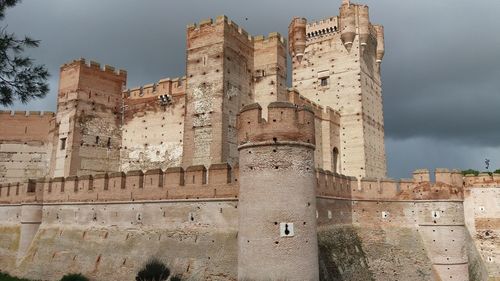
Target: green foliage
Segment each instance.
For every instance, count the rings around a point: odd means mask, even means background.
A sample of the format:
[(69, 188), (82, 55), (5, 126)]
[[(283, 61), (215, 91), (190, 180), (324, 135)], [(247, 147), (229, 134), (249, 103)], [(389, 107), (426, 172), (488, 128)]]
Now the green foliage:
[(61, 281), (89, 281), (89, 279), (84, 276), (83, 275), (78, 273), (79, 274), (66, 274), (66, 275), (62, 277)]
[(21, 279), (13, 277), (5, 273), (1, 273), (0, 271), (0, 281), (31, 281), (27, 279)]
[[(7, 32), (5, 27), (0, 28), (0, 105), (8, 106), (13, 104), (16, 99), (25, 104), (33, 98), (41, 98), (45, 97), (49, 90), (47, 82), (49, 75), (48, 70), (42, 65), (35, 65), (33, 59), (23, 55), (26, 48), (34, 48), (39, 46), (39, 41), (26, 36), (22, 39), (17, 38), (15, 34)], [(20, 0), (0, 0), (0, 19), (5, 18), (5, 10), (16, 5)]]
[(499, 174), (500, 174), (500, 169), (498, 169), (493, 172)]
[(145, 265), (138, 273), (136, 277), (136, 281), (166, 281), (170, 274), (170, 271), (167, 266), (158, 260), (156, 259), (150, 259)]
[(479, 171), (471, 169), (466, 169), (468, 170), (463, 170), (462, 173), (464, 175), (470, 174), (474, 174), (476, 177), (479, 173)]
[(15, 6), (19, 1), (20, 0), (1, 0), (0, 3), (0, 20), (2, 20), (5, 16), (5, 9), (8, 8)]

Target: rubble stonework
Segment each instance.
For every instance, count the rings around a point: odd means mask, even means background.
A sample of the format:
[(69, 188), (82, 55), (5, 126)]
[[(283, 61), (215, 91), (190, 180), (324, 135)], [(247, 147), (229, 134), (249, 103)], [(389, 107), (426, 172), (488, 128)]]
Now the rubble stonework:
[[(437, 169), (433, 176), (425, 168), (415, 171), (412, 178), (397, 180), (386, 178), (381, 76), (381, 64), (384, 54), (383, 26), (370, 24), (368, 6), (351, 3), (345, 0), (337, 16), (313, 22), (294, 17), (289, 27), (288, 42), (276, 32), (266, 36), (252, 36), (224, 15), (187, 26), (186, 74), (178, 78), (168, 78), (136, 88), (126, 89), (127, 72), (81, 58), (61, 66), (56, 113), (24, 112), (0, 112), (0, 271), (32, 279), (58, 280), (66, 273), (81, 272), (93, 280), (135, 280), (135, 275), (147, 260), (154, 257), (164, 261), (172, 271), (187, 280), (408, 280), (496, 280), (500, 278), (500, 174), (463, 175), (457, 170)], [(287, 88), (286, 45), (292, 58), (292, 88)]]

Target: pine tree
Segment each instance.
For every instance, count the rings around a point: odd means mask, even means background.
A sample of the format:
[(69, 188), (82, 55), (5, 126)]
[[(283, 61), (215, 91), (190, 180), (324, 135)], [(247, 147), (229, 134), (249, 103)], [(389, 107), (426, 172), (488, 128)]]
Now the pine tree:
[[(48, 71), (44, 65), (35, 65), (33, 58), (23, 55), (26, 48), (34, 48), (39, 46), (40, 41), (31, 38), (27, 36), (21, 39), (17, 38), (15, 34), (8, 32), (4, 26), (0, 30), (0, 105), (6, 106), (11, 105), (17, 100), (26, 103), (32, 99), (45, 97), (49, 90), (47, 79), (49, 75)], [(0, 20), (4, 19), (6, 9), (14, 6), (21, 0), (0, 0)]]

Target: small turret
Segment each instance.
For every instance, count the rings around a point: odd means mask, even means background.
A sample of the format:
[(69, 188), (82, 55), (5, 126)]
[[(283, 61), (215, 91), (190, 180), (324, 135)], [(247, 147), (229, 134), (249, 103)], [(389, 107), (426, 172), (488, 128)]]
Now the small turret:
[(366, 46), (370, 36), (370, 30), (369, 11), (369, 7), (365, 5), (360, 5), (358, 6), (359, 32), (359, 38), (362, 49)]
[(306, 30), (307, 20), (304, 18), (294, 18), (289, 26), (289, 51), (292, 58), (296, 58), (299, 63), (300, 63), (304, 55), (306, 44)]
[(381, 63), (385, 53), (384, 40), (384, 27), (380, 25), (374, 25), (374, 28), (376, 32), (377, 41), (376, 56), (376, 62), (380, 64)]
[(339, 16), (340, 22), (339, 26), (341, 33), (341, 39), (344, 45), (349, 52), (356, 36), (356, 22), (355, 18), (356, 12), (356, 5), (350, 5), (349, 1), (344, 1), (340, 9)]

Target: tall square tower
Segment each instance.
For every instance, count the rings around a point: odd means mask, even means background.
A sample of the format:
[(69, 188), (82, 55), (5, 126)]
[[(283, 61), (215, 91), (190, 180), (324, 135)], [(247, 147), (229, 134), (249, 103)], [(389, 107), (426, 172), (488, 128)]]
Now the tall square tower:
[(368, 6), (364, 5), (352, 4), (345, 0), (340, 9), (340, 15), (315, 22), (309, 23), (304, 18), (294, 18), (289, 27), (289, 49), (292, 59), (293, 66), (292, 77), (292, 85), (302, 95), (320, 105), (334, 109), (340, 113), (340, 147), (338, 151), (341, 160), (339, 172), (350, 176), (363, 177), (386, 177), (386, 161), (384, 141), (384, 126), (382, 102), (382, 90), (380, 74), (380, 66), (384, 53), (384, 46), (383, 27), (370, 24)]
[(126, 72), (107, 65), (102, 68), (100, 64), (92, 61), (87, 63), (83, 58), (61, 66), (60, 73), (59, 90), (57, 100), (57, 109), (50, 174), (51, 177), (61, 177), (85, 175), (108, 172), (116, 172), (120, 170), (121, 124), (122, 91), (126, 83)]

